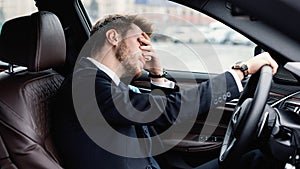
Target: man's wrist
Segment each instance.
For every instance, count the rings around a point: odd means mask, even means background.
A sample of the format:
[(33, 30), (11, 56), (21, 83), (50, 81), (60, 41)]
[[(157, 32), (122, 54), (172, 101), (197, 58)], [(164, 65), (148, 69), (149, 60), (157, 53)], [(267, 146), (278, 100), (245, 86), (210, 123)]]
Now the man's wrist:
[(244, 78), (244, 77), (241, 71), (236, 70), (232, 69), (231, 68), (228, 72), (232, 75), (235, 81), (238, 88), (239, 92), (242, 92), (243, 90), (243, 86), (241, 80), (242, 82), (242, 78)]
[(155, 80), (159, 80), (157, 79), (151, 79), (151, 84), (152, 84), (159, 87), (174, 89), (175, 87), (175, 82), (169, 80), (164, 78), (159, 79), (163, 81), (153, 81)]
[(236, 71), (240, 78), (242, 80), (247, 77), (249, 73), (248, 71), (248, 67), (246, 63), (244, 62), (236, 62), (232, 67), (232, 69)]
[(160, 70), (162, 71), (153, 72), (149, 72), (148, 77), (153, 78), (165, 78), (167, 76), (167, 72), (164, 70)]
[(241, 80), (245, 79), (244, 78), (244, 76), (243, 72), (237, 69), (232, 69), (236, 74), (239, 78)]

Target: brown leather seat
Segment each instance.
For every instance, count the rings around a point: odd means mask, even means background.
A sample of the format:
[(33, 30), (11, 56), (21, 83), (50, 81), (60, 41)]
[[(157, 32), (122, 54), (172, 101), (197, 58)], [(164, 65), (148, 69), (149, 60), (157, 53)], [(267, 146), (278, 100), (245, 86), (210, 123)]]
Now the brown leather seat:
[(51, 169), (62, 168), (59, 162), (59, 159), (53, 146), (49, 132), (49, 113), (49, 101), (61, 84), (63, 77), (52, 69), (65, 63), (66, 46), (64, 33), (59, 19), (52, 13), (43, 11), (34, 13), (29, 16), (20, 17), (6, 22), (3, 26), (0, 37), (0, 60), (15, 65), (26, 67), (27, 68), (17, 67), (13, 73), (3, 72), (0, 73), (0, 168), (14, 168), (37, 169), (44, 168)]

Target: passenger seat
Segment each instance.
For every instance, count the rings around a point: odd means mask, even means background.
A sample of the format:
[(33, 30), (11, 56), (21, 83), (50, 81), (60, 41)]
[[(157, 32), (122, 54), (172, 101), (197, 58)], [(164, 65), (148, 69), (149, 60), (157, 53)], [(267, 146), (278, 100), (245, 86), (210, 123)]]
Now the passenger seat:
[(0, 60), (16, 66), (11, 66), (11, 70), (0, 73), (0, 168), (41, 169), (57, 169), (62, 168), (55, 150), (49, 130), (49, 103), (51, 99), (60, 86), (63, 80), (62, 76), (52, 69), (64, 64), (66, 55), (66, 47), (65, 38), (62, 26), (57, 16), (51, 12), (41, 11), (28, 16), (19, 17), (6, 22), (3, 26), (0, 37)]

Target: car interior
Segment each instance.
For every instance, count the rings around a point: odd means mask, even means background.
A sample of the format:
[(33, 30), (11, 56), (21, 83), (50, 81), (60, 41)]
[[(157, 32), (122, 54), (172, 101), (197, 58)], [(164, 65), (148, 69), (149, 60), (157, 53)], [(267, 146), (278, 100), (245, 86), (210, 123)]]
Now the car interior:
[[(172, 0), (172, 2), (209, 16), (225, 24), (242, 35), (251, 40), (250, 50), (252, 57), (265, 51), (269, 52), (279, 64), (279, 71), (272, 77), (268, 67), (264, 67), (258, 74), (246, 79), (241, 83), (246, 87), (240, 98), (232, 100), (213, 110), (211, 116), (201, 117), (195, 121), (192, 128), (188, 134), (180, 131), (173, 133), (170, 139), (163, 140), (164, 144), (172, 144), (180, 138), (184, 137), (177, 145), (163, 154), (166, 158), (164, 164), (167, 168), (182, 169), (194, 167), (216, 158), (225, 163), (234, 161), (241, 151), (257, 148), (285, 164), (286, 168), (300, 168), (300, 59), (299, 55), (300, 51), (300, 22), (297, 22), (297, 18), (300, 14), (300, 6), (289, 1), (282, 1), (254, 0), (247, 2), (240, 0), (195, 0), (191, 1), (179, 0)], [(52, 168), (63, 168), (63, 162), (54, 146), (50, 132), (50, 102), (66, 76), (70, 76), (82, 47), (89, 38), (89, 32), (93, 23), (86, 4), (89, 0), (30, 0), (35, 2), (35, 11), (8, 19), (3, 21), (0, 36), (0, 159), (0, 168)], [(192, 87), (219, 74), (213, 72), (175, 69), (169, 68), (167, 78), (176, 82), (182, 90)], [(234, 138), (229, 137), (227, 133), (236, 132), (230, 126), (239, 108), (244, 106), (249, 98), (253, 100), (250, 104), (254, 107), (246, 113), (249, 120), (245, 120), (238, 141), (233, 149), (227, 146), (232, 143)], [(141, 92), (150, 92), (150, 85), (146, 70), (142, 76), (131, 81), (131, 84), (140, 88)], [(214, 120), (214, 113), (221, 113), (217, 124)], [(215, 64), (215, 59), (203, 61), (207, 65)], [(188, 42), (182, 42), (184, 47), (194, 50)], [(176, 40), (175, 49), (180, 50), (178, 40)], [(225, 154), (229, 148), (233, 155)], [(209, 50), (213, 49), (215, 45), (209, 45)], [(5, 3), (2, 3), (0, 9), (4, 8)], [(173, 38), (168, 35), (163, 38)], [(237, 61), (242, 58), (233, 58)], [(256, 111), (261, 113), (255, 115)]]
[(5, 23), (2, 30), (1, 37), (1, 59), (11, 65), (19, 65), (23, 67), (15, 68), (12, 66), (10, 72), (1, 75), (1, 158), (1, 168), (19, 168), (15, 166), (21, 166), (28, 169), (32, 165), (38, 168), (60, 168), (57, 154), (54, 148), (49, 134), (48, 117), (49, 108), (48, 107), (49, 101), (59, 87), (63, 79), (61, 75), (51, 69), (57, 66), (63, 65), (65, 61), (65, 39), (63, 29), (59, 20), (53, 13), (47, 12), (38, 12), (28, 16), (17, 18)]

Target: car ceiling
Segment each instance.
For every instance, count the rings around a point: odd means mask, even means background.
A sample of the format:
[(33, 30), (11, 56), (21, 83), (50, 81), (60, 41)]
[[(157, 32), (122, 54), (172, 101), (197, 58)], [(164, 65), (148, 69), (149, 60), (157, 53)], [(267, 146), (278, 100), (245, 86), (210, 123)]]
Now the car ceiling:
[(266, 21), (269, 24), (275, 27), (293, 38), (298, 39), (296, 40), (300, 41), (300, 30), (299, 32), (300, 24), (299, 20), (300, 12), (300, 4), (298, 1), (286, 0), (235, 0), (231, 0), (232, 2), (233, 3), (248, 11), (249, 13), (258, 17), (262, 20)]

